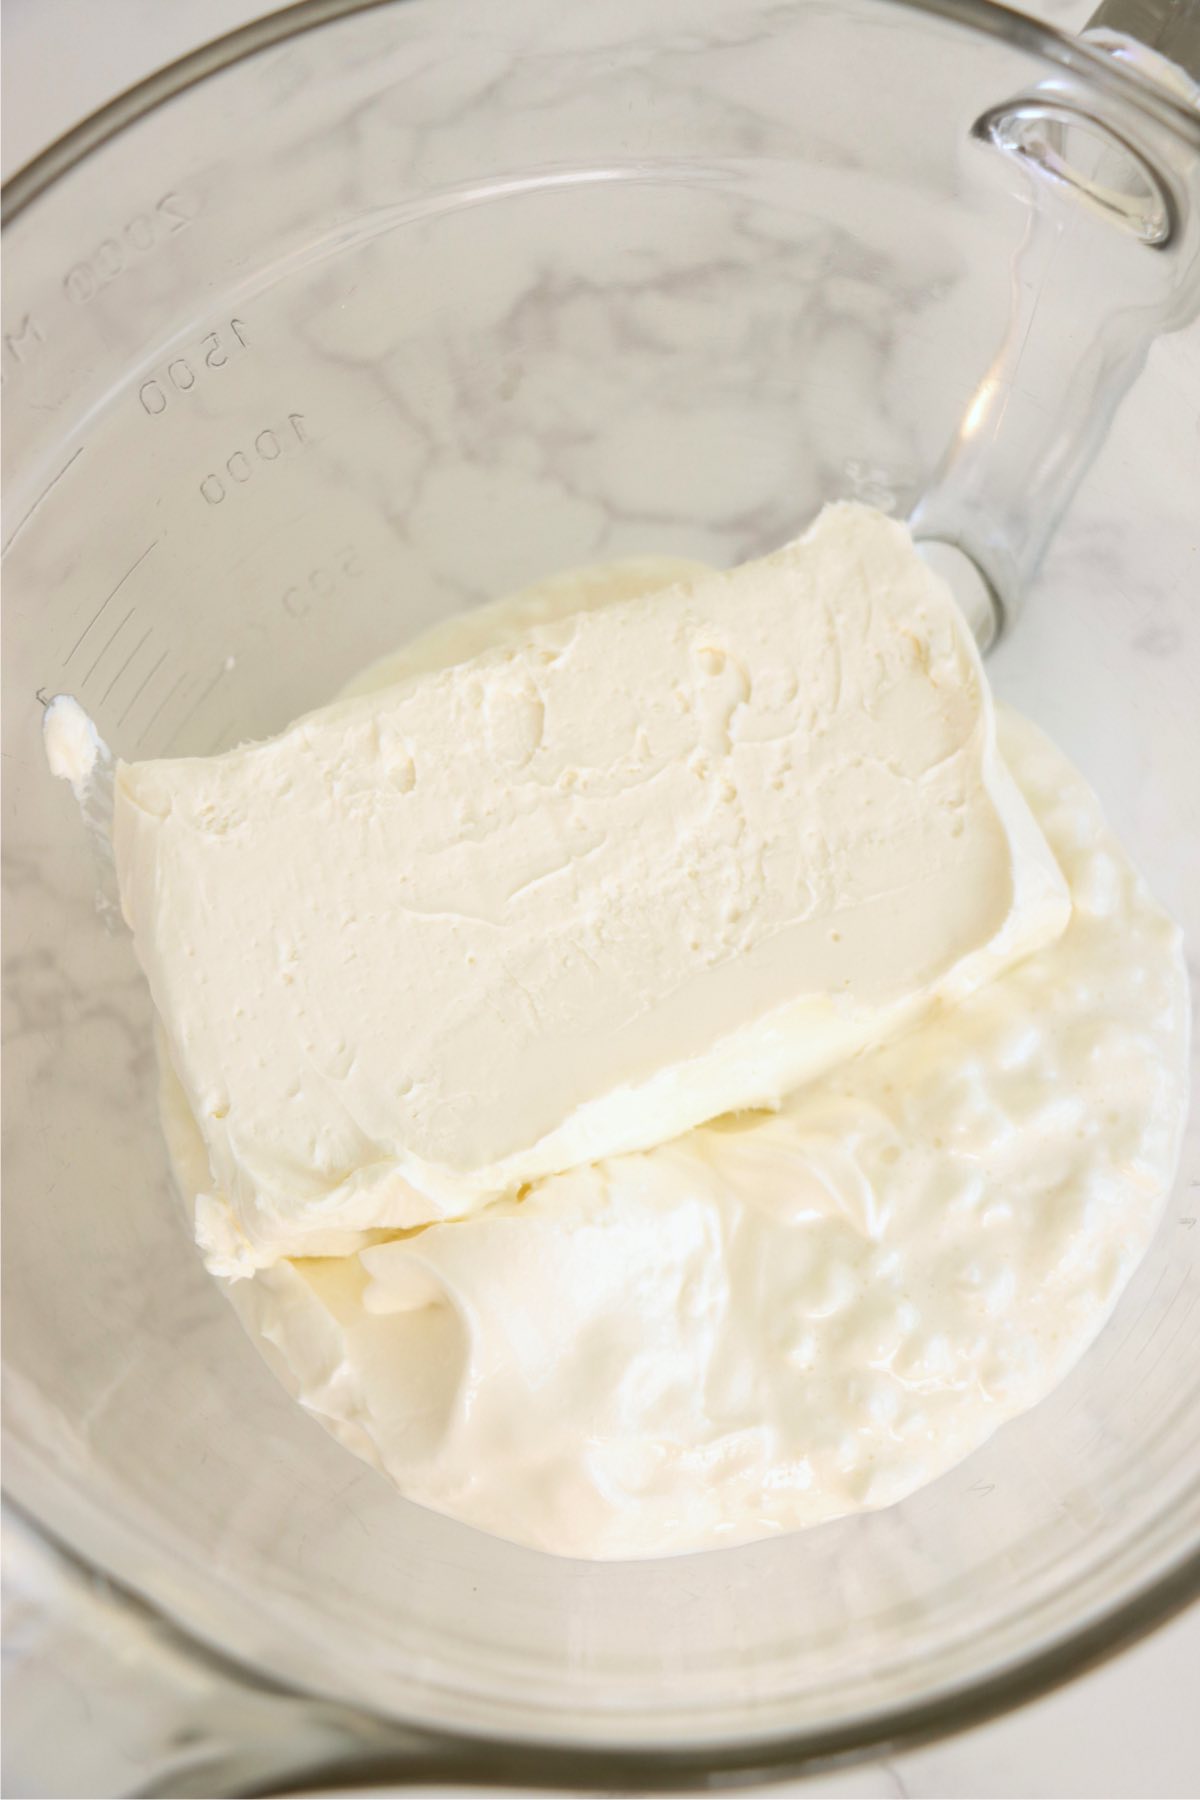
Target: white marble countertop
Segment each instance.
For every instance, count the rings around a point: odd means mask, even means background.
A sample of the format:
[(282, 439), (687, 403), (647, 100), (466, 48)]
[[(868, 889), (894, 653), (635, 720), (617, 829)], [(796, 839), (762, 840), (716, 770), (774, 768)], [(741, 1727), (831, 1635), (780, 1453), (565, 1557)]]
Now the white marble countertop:
[[(1141, 1645), (1047, 1698), (982, 1729), (896, 1758), (820, 1776), (773, 1792), (856, 1796), (1195, 1796), (1200, 1794), (1200, 1711), (1196, 1704), (1196, 1672), (1200, 1667), (1200, 1608), (1193, 1609)], [(6, 1535), (5, 1759), (3, 1792), (14, 1795), (117, 1794), (140, 1789), (156, 1732), (149, 1713), (170, 1703), (171, 1689), (146, 1695), (147, 1708), (138, 1707), (136, 1684), (114, 1682), (113, 1616), (105, 1601), (78, 1609), (78, 1590), (55, 1562), (19, 1529)], [(2, 168), (6, 177), (63, 130), (132, 82), (200, 42), (273, 9), (265, 0), (64, 0), (6, 0)], [(1065, 29), (1078, 29), (1092, 10), (1085, 0), (1040, 0), (1028, 10)], [(209, 1695), (210, 1705), (223, 1703), (219, 1682)]]

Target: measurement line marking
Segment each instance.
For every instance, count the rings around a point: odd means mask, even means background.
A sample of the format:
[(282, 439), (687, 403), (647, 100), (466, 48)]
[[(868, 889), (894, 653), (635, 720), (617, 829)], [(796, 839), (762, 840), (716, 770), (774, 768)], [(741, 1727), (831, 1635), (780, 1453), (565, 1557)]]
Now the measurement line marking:
[(134, 614), (136, 607), (132, 606), (101, 649), (81, 682), (81, 688), (85, 687), (97, 669), (100, 662)]
[(135, 748), (140, 748), (164, 710), (190, 678), (186, 672), (179, 676), (150, 716), (136, 741)]
[(64, 660), (64, 668), (68, 665), (108, 606), (131, 576), (161, 540), (157, 537), (136, 560), (112, 589), (84, 629)]
[(85, 446), (81, 445), (67, 461), (22, 517), (3, 544), (3, 552), (6, 552), (26, 525), (54, 488), (82, 453)]
[(172, 735), (164, 746), (164, 753), (170, 750), (186, 726), (215, 688), (227, 670), (223, 662), (180, 721)]
[(1145, 1371), (1141, 1378), (1142, 1385), (1147, 1383), (1155, 1370), (1170, 1352), (1188, 1324), (1200, 1300), (1200, 1296), (1194, 1294), (1183, 1314), (1179, 1319), (1175, 1330), (1164, 1344), (1155, 1360)]
[(101, 705), (105, 702), (136, 656), (152, 635), (152, 627), (149, 627), (144, 633), (137, 643), (130, 651), (121, 665), (110, 681), (101, 698)]
[(1171, 1272), (1171, 1265), (1167, 1264), (1162, 1269), (1151, 1293), (1128, 1328), (1114, 1345), (1097, 1373), (1101, 1376), (1108, 1369), (1122, 1349), (1133, 1337), (1157, 1298), (1159, 1292)]
[(1142, 1345), (1135, 1356), (1135, 1361), (1140, 1361), (1151, 1348), (1164, 1327), (1171, 1318), (1173, 1309), (1177, 1300), (1189, 1283), (1190, 1275), (1185, 1272), (1176, 1291), (1164, 1307), (1149, 1336)]
[(165, 650), (160, 656), (140, 683), (128, 702), (117, 722), (119, 727), (123, 723), (153, 677), (163, 665), (169, 652)]

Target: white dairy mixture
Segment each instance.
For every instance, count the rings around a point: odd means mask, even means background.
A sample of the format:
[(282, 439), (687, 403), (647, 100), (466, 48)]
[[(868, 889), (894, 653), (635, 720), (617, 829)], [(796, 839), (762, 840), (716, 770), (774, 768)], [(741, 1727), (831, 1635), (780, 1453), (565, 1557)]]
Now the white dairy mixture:
[(777, 556), (536, 627), (515, 642), (309, 714), (275, 739), (212, 758), (122, 765), (117, 772), (114, 842), (124, 910), (213, 1172), (202, 1216), (212, 1268), (241, 1275), (286, 1255), (348, 1253), (366, 1230), (408, 1228), (464, 1214), (545, 1175), (670, 1139), (720, 1113), (763, 1105), (905, 1023), (939, 996), (962, 996), (1063, 930), (1070, 907), (1061, 876), (995, 748), (991, 700), (973, 641), (946, 588), (926, 571), (902, 526), (862, 507), (836, 506)]
[[(1040, 1400), (1094, 1338), (1152, 1234), (1175, 1164), (1186, 1098), (1187, 991), (1178, 936), (1105, 828), (1097, 801), (1063, 757), (1026, 721), (1001, 713), (997, 758), (986, 686), (958, 631), (943, 641), (949, 661), (916, 657), (899, 671), (939, 669), (973, 710), (953, 742), (959, 814), (972, 808), (988, 854), (965, 867), (990, 870), (990, 912), (972, 879), (968, 937), (952, 963), (969, 974), (934, 1004), (890, 1014), (814, 1060), (829, 1065), (771, 1112), (741, 1112), (647, 1149), (583, 1163), (457, 1220), (416, 1230), (358, 1229), (336, 1257), (280, 1254), (314, 1244), (311, 1206), (274, 1207), (270, 1230), (253, 1246), (230, 1196), (214, 1192), (217, 1156), (189, 1062), (198, 1029), (165, 1018), (164, 1119), (182, 1191), (198, 1198), (197, 1231), (219, 1269), (254, 1273), (227, 1288), (256, 1341), (297, 1397), (355, 1451), (387, 1470), (407, 1497), (540, 1549), (591, 1557), (646, 1556), (744, 1541), (900, 1499), (965, 1456), (1005, 1419)], [(361, 695), (511, 642), (532, 625), (687, 577), (683, 565), (631, 565), (557, 581), (435, 631), (353, 684)], [(917, 941), (888, 926), (896, 908), (875, 915), (875, 941), (903, 952)], [(905, 1034), (849, 1057), (844, 1052), (901, 1024)], [(142, 765), (161, 773), (198, 775), (215, 764)], [(929, 991), (945, 980), (946, 964), (923, 977)]]

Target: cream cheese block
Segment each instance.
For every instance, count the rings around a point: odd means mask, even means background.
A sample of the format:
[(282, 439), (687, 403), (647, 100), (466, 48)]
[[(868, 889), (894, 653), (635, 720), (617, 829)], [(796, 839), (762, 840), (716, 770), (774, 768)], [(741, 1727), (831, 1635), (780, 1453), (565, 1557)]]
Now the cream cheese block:
[(998, 753), (992, 702), (974, 642), (947, 589), (921, 562), (904, 527), (860, 505), (836, 504), (781, 552), (727, 573), (702, 573), (522, 630), (498, 646), (349, 697), (301, 718), (275, 738), (215, 756), (118, 765), (113, 838), (123, 907), (154, 997), (170, 1062), (203, 1140), (211, 1176), (196, 1216), (211, 1268), (234, 1277), (294, 1256), (352, 1254), (381, 1233), (464, 1216), (538, 1178), (668, 1140), (723, 1113), (774, 1106), (796, 1086), (902, 1029), (939, 1002), (959, 1000), (1063, 932), (1072, 909), (1059, 866)]

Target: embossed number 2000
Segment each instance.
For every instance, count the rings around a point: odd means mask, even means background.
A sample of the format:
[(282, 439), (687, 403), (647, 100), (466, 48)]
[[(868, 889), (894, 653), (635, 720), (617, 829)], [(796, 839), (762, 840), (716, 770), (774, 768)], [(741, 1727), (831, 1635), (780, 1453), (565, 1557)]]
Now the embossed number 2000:
[(195, 205), (177, 193), (171, 192), (164, 195), (147, 210), (130, 219), (120, 230), (102, 240), (89, 254), (71, 267), (63, 278), (63, 288), (67, 298), (73, 305), (86, 305), (101, 291), (136, 265), (163, 243), (190, 225), (195, 211)]

